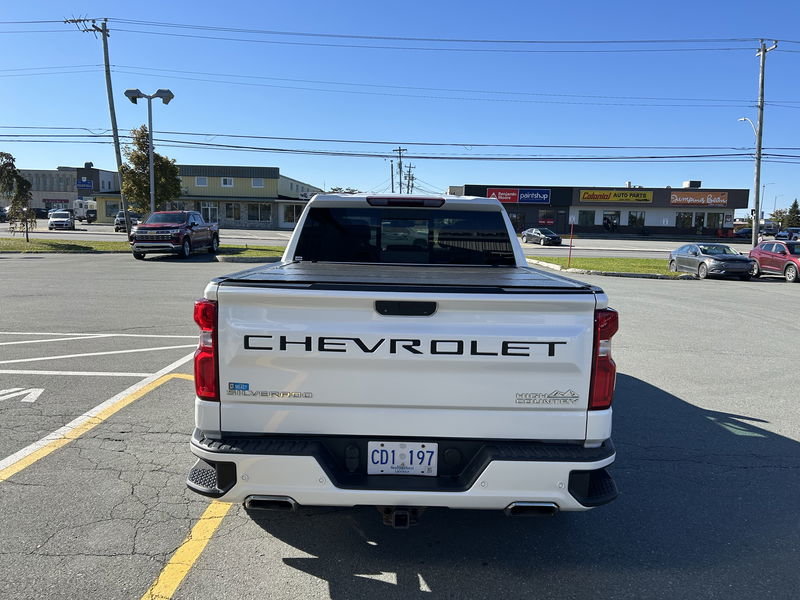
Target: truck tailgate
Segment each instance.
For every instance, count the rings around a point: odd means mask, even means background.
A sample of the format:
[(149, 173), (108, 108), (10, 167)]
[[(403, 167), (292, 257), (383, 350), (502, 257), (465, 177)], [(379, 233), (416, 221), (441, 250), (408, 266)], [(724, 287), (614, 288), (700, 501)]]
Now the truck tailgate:
[(537, 440), (585, 440), (596, 296), (590, 291), (549, 289), (546, 293), (492, 293), (447, 291), (440, 293), (383, 291), (372, 289), (314, 289), (290, 286), (233, 283), (217, 287), (221, 427), (223, 432), (381, 436), (495, 438)]

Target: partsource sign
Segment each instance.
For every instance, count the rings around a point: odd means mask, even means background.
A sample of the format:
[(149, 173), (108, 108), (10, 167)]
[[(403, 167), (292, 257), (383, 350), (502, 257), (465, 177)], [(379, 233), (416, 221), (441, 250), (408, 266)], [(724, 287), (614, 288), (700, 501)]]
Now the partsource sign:
[(727, 206), (728, 200), (728, 192), (692, 192), (679, 190), (671, 192), (670, 204), (674, 206), (704, 206), (723, 207)]
[(615, 203), (652, 203), (653, 199), (653, 191), (648, 191), (627, 189), (625, 190), (580, 190), (580, 194), (579, 198), (580, 202)]

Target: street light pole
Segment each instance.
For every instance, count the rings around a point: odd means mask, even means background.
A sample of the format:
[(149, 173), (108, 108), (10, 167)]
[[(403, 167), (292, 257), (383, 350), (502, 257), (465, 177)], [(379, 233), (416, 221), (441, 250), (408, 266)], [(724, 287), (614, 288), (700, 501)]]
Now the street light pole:
[(148, 96), (147, 100), (148, 104), (148, 110), (149, 158), (150, 211), (151, 215), (155, 210), (155, 184), (154, 161), (153, 135), (152, 114), (152, 97)]
[(143, 93), (138, 89), (129, 89), (125, 91), (125, 95), (132, 103), (136, 104), (138, 99), (143, 98), (148, 100), (148, 143), (150, 201), (150, 213), (155, 212), (155, 183), (154, 160), (153, 126), (152, 123), (152, 98), (160, 98), (165, 105), (169, 103), (174, 98), (174, 94), (168, 89), (159, 89), (154, 94), (148, 95)]

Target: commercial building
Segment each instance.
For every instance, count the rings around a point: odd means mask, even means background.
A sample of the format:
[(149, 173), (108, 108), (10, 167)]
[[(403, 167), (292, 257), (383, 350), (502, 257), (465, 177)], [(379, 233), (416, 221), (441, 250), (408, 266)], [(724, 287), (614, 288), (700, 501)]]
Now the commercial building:
[(52, 209), (73, 207), (75, 201), (79, 198), (88, 198), (99, 192), (106, 192), (119, 191), (119, 181), (118, 174), (114, 171), (108, 171), (94, 168), (93, 163), (87, 161), (83, 167), (69, 167), (61, 166), (54, 170), (20, 169), (20, 174), (31, 183), (31, 193), (32, 197), (30, 206), (39, 213)]
[[(312, 185), (281, 175), (278, 167), (187, 165), (178, 165), (182, 195), (167, 206), (167, 210), (195, 210), (201, 213), (206, 221), (219, 223), (222, 228), (255, 229), (277, 229), (292, 230), (308, 199), (314, 194), (323, 191)], [(121, 202), (118, 190), (116, 192), (95, 194), (99, 223), (110, 223), (121, 208)]]
[(701, 181), (689, 181), (679, 188), (634, 187), (629, 185), (617, 188), (588, 186), (500, 185), (467, 184), (460, 186), (450, 186), (449, 193), (469, 196), (496, 197), (504, 206), (516, 230), (520, 231), (529, 227), (546, 226), (560, 233), (568, 232), (572, 225), (576, 233), (611, 232), (643, 234), (727, 235), (733, 231), (734, 210), (748, 208), (749, 190), (739, 189), (701, 188)]

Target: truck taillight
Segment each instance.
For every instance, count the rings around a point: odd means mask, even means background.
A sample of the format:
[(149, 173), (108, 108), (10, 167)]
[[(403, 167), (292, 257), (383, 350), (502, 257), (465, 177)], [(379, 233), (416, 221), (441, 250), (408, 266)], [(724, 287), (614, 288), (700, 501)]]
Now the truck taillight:
[(194, 356), (195, 387), (197, 396), (203, 400), (214, 401), (219, 401), (218, 371), (218, 363), (216, 351), (217, 339), (217, 302), (201, 298), (194, 303), (194, 319), (201, 330), (198, 347)]
[(595, 311), (594, 328), (594, 343), (589, 404), (589, 410), (600, 410), (609, 408), (612, 403), (615, 385), (616, 373), (616, 365), (611, 356), (611, 339), (618, 330), (618, 314), (616, 310), (608, 308)]

